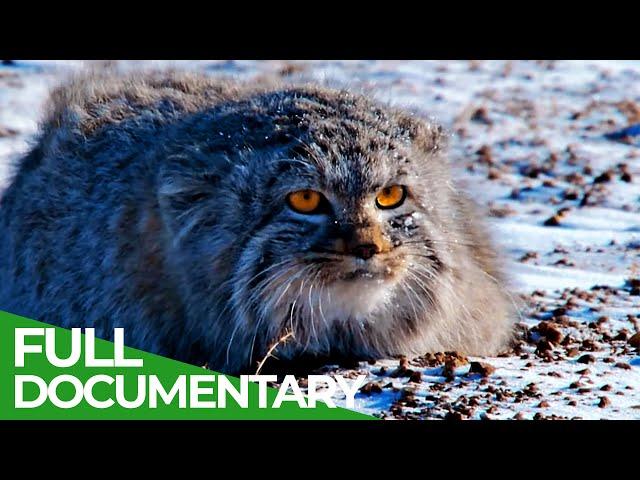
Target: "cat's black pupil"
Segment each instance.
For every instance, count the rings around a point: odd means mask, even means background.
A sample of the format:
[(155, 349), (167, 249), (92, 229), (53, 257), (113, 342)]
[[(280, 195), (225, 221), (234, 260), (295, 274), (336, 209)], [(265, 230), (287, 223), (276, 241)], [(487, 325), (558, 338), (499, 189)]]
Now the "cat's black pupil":
[(303, 195), (305, 200), (309, 200), (311, 197), (311, 196), (308, 192)]
[(391, 192), (391, 189), (387, 187), (383, 189), (383, 194), (386, 196), (390, 196)]

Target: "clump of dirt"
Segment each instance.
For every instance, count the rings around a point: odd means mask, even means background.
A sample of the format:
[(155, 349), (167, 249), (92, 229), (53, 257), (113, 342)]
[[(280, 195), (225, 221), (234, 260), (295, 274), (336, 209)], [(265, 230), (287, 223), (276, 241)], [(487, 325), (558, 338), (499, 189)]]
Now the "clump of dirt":
[(550, 322), (546, 321), (542, 321), (536, 326), (532, 330), (536, 331), (547, 340), (553, 344), (560, 344), (564, 340), (564, 336), (561, 330), (555, 325)]
[(481, 107), (474, 110), (470, 118), (471, 121), (488, 125), (494, 124), (489, 115), (488, 109), (485, 107)]
[(364, 386), (360, 388), (360, 393), (367, 395), (376, 394), (382, 393), (383, 390), (381, 385), (377, 382), (369, 382), (364, 385)]
[(546, 226), (560, 226), (562, 221), (567, 215), (570, 210), (570, 207), (563, 207), (558, 210), (554, 215), (545, 220), (543, 224)]
[(484, 377), (487, 377), (494, 373), (496, 369), (491, 365), (487, 363), (474, 361), (475, 362), (471, 362), (469, 373), (477, 373)]
[(4, 138), (11, 137), (15, 136), (19, 134), (19, 131), (8, 127), (5, 127), (0, 125), (0, 138)]

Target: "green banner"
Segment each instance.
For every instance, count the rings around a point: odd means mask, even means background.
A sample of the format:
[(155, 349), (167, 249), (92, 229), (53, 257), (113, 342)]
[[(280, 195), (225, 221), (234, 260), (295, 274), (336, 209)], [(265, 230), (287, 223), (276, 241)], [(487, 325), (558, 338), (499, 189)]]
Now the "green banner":
[(126, 341), (126, 332), (116, 328), (114, 342), (94, 338), (92, 329), (65, 329), (0, 311), (0, 420), (99, 419), (151, 419), (155, 420), (224, 419), (306, 419), (337, 419), (354, 420), (375, 418), (337, 406), (327, 397), (328, 392), (337, 391), (352, 399), (361, 383), (340, 377), (308, 376), (309, 391), (304, 395), (293, 376), (286, 376), (278, 389), (266, 385), (272, 379), (265, 375), (233, 377), (124, 346), (122, 340)]

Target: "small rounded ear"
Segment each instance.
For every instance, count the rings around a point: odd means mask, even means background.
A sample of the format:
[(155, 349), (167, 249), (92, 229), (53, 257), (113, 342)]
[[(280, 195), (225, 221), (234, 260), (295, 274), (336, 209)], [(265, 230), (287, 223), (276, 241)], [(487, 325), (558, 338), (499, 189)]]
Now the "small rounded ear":
[(219, 170), (220, 162), (213, 161), (209, 158), (200, 158), (196, 155), (186, 153), (171, 156), (167, 158), (167, 163), (163, 166), (158, 175), (157, 198), (163, 219), (175, 240), (179, 241), (197, 225), (203, 222), (210, 222), (214, 210), (203, 208), (207, 202), (213, 200), (221, 175)]
[(399, 123), (408, 133), (411, 139), (417, 147), (429, 153), (435, 153), (447, 149), (448, 145), (449, 134), (443, 127), (427, 117), (416, 115), (409, 115), (404, 112), (399, 112), (400, 118)]
[(443, 127), (438, 124), (423, 120), (416, 120), (416, 126), (412, 132), (412, 139), (417, 146), (427, 152), (436, 153), (446, 149), (448, 145), (448, 136)]

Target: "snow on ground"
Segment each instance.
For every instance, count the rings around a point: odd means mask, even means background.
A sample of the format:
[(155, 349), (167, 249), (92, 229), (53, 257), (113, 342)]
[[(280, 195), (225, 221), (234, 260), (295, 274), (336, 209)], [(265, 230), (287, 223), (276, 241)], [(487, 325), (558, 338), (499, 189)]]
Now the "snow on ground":
[[(312, 80), (354, 89), (437, 120), (451, 132), (451, 152), (460, 186), (488, 208), (493, 234), (503, 250), (521, 317), (518, 323), (518, 338), (513, 348), (496, 358), (468, 359), (451, 354), (381, 362), (348, 367), (325, 367), (328, 374), (369, 374), (369, 382), (357, 399), (357, 409), (385, 418), (585, 418), (640, 418), (640, 355), (629, 339), (640, 330), (640, 153), (633, 140), (619, 142), (607, 139), (604, 135), (640, 121), (640, 61), (329, 61), (305, 62), (255, 61), (118, 62), (122, 68), (182, 68), (247, 79), (262, 75), (279, 76), (288, 81)], [(26, 61), (0, 68), (0, 189), (9, 179), (12, 161), (29, 146), (48, 89), (68, 74), (84, 67), (81, 61)]]

